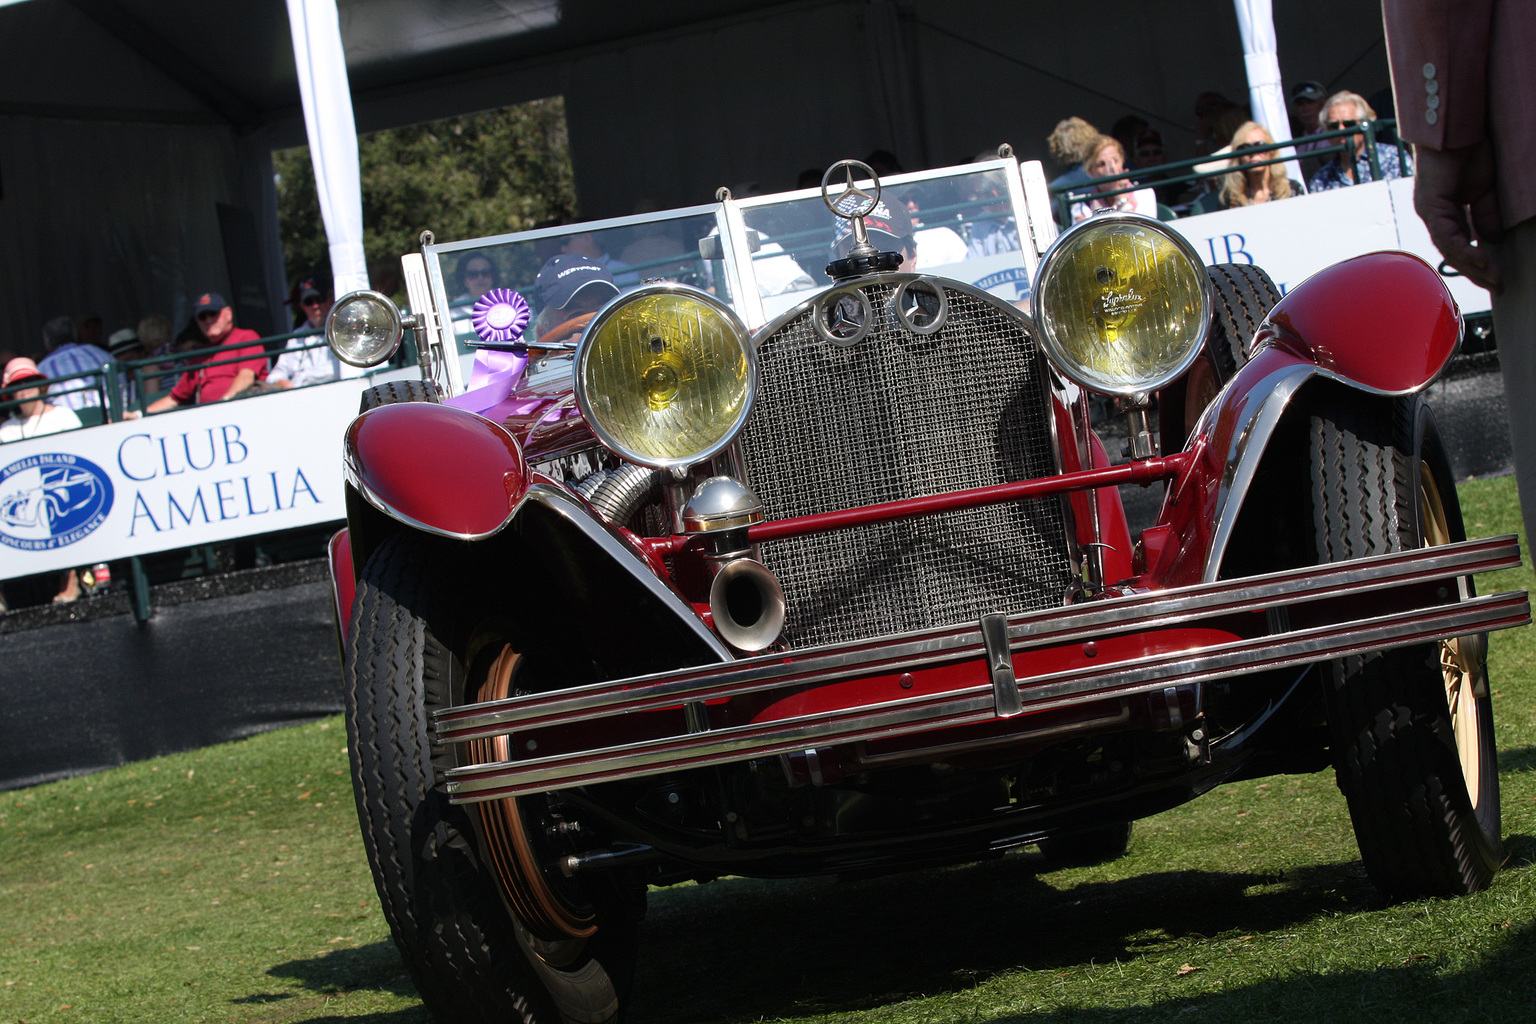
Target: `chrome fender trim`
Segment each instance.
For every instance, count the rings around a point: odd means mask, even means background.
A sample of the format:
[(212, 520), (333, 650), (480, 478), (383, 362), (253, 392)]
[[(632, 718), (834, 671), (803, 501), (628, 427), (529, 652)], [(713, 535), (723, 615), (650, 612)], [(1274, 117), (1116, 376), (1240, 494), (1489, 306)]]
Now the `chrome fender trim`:
[[(1221, 446), (1226, 468), (1217, 488), (1212, 518), (1212, 534), (1202, 576), (1203, 582), (1214, 582), (1219, 576), (1220, 566), (1241, 508), (1274, 430), (1299, 391), (1312, 379), (1329, 380), (1368, 394), (1395, 398), (1403, 394), (1373, 387), (1274, 347), (1267, 347), (1255, 353), (1254, 360), (1245, 366), (1223, 392), (1203, 413), (1194, 434), (1206, 433)], [(1221, 414), (1235, 405), (1231, 429), (1221, 423)], [(1250, 366), (1263, 376), (1249, 384), (1244, 377)], [(1267, 364), (1277, 362), (1281, 365), (1265, 370)]]
[[(1300, 361), (1285, 365), (1264, 377), (1242, 393), (1234, 427), (1230, 430), (1223, 454), (1226, 469), (1218, 485), (1212, 519), (1214, 526), (1202, 578), (1205, 583), (1215, 582), (1240, 509), (1254, 478), (1269, 440), (1293, 398), (1305, 382), (1321, 372), (1316, 365)], [(1226, 403), (1218, 401), (1207, 408), (1196, 428), (1196, 435), (1212, 429)]]

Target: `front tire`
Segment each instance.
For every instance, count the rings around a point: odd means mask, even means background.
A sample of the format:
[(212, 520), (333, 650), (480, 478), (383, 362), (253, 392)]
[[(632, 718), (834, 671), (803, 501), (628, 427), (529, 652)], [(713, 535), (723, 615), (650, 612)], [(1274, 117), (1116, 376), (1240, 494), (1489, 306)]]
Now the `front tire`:
[(621, 988), (633, 963), (635, 917), (617, 910), (586, 940), (555, 944), (542, 942), (509, 911), (497, 886), (503, 884), (466, 808), (450, 804), (436, 783), (437, 771), (450, 764), (449, 752), (432, 744), (427, 730), (430, 711), (457, 701), (465, 682), (463, 646), (471, 631), (459, 628), (467, 601), (456, 598), (446, 581), (473, 577), (448, 570), (448, 557), (419, 537), (395, 536), (382, 543), (369, 559), (359, 579), (353, 618), (344, 650), (348, 732), (354, 788), (366, 853), (392, 935), (427, 1007), (439, 1021), (536, 1024), (570, 1021), (599, 1024), (618, 1018)]
[[(1393, 899), (1467, 894), (1488, 886), (1501, 861), (1499, 789), (1490, 697), (1481, 637), (1463, 637), (1343, 659), (1325, 669), (1327, 706), (1338, 784), (1346, 797), (1364, 866), (1376, 887)], [(1370, 404), (1358, 400), (1310, 419), (1308, 446), (1314, 537), (1320, 561), (1333, 561), (1462, 539), (1464, 533), (1449, 466), (1427, 409), (1410, 400)]]

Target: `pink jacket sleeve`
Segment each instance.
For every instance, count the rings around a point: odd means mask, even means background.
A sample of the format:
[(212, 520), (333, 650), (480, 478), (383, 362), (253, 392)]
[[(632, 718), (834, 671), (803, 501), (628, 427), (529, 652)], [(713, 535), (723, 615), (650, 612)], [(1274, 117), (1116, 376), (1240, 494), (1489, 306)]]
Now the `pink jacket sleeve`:
[(1488, 103), (1487, 83), (1494, 0), (1383, 0), (1384, 22), (1394, 90), (1399, 134), (1406, 141), (1436, 149), (1460, 148), (1481, 141), (1486, 132)]

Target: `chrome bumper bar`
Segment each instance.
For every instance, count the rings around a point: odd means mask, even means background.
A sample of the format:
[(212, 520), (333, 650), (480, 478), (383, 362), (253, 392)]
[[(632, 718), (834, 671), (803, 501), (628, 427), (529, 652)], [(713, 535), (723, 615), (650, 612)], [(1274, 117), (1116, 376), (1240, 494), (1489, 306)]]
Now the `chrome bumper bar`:
[[(1458, 578), (1520, 564), (1517, 538), (1503, 536), (1165, 591), (1146, 592), (971, 624), (674, 671), (442, 710), (434, 715), (433, 730), (441, 743), (510, 735), (516, 760), (451, 769), (444, 783), (452, 801), (466, 803), (760, 758), (820, 746), (888, 738), (1008, 718), (1023, 738), (1030, 733), (1028, 714), (1452, 636), (1523, 625), (1532, 620), (1524, 591), (1465, 599)], [(702, 702), (728, 701), (748, 695), (766, 705), (748, 722), (584, 749), (537, 755), (539, 731)], [(796, 709), (797, 697), (821, 694), (818, 710)], [(844, 700), (829, 688), (859, 680)], [(998, 657), (1004, 635), (1007, 658)], [(699, 723), (705, 716), (678, 716)]]

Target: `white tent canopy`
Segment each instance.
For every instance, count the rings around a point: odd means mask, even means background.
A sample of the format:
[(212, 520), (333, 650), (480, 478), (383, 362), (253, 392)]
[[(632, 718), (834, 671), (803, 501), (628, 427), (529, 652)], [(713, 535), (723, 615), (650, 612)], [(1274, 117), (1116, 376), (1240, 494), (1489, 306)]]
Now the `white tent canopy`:
[[(963, 161), (1006, 140), (1024, 157), (1045, 157), (1044, 138), (1060, 117), (1079, 115), (1107, 130), (1122, 114), (1137, 113), (1163, 134), (1169, 155), (1192, 155), (1194, 97), (1209, 89), (1237, 99), (1253, 92), (1234, 0), (1084, 0), (1075, 4), (1000, 4), (976, 0), (580, 0), (326, 0), (335, 3), (357, 129), (366, 131), (556, 95), (564, 96), (582, 214), (593, 217), (629, 213), (641, 201), (665, 206), (707, 202), (721, 184), (790, 188), (800, 170), (882, 147), (911, 168)], [(99, 311), (109, 331), (155, 311), (183, 324), (192, 294), (223, 289), (249, 326), (281, 326), (286, 289), (276, 235), (270, 151), (308, 141), (289, 22), (266, 0), (27, 0), (0, 7), (0, 36), (8, 45), (0, 85), (0, 349), (33, 350), (43, 321), (62, 312)], [(1313, 79), (1370, 95), (1388, 85), (1377, 0), (1277, 0), (1272, 21), (1282, 81)]]

